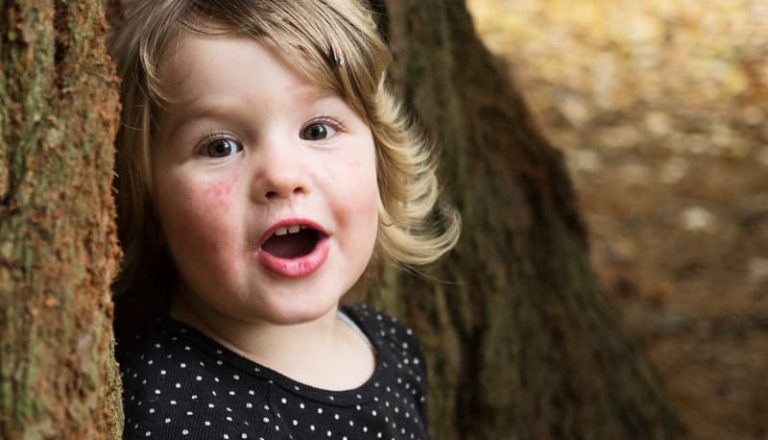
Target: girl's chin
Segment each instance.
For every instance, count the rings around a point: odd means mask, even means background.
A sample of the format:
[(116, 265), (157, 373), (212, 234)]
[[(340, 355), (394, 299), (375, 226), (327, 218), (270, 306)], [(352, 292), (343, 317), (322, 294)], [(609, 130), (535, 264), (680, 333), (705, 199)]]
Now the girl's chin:
[(258, 319), (279, 325), (291, 325), (304, 324), (325, 319), (329, 316), (335, 316), (338, 309), (339, 303), (338, 299), (329, 300), (321, 302), (296, 304), (292, 301), (287, 303), (283, 302), (273, 304), (267, 309), (263, 308), (258, 311)]

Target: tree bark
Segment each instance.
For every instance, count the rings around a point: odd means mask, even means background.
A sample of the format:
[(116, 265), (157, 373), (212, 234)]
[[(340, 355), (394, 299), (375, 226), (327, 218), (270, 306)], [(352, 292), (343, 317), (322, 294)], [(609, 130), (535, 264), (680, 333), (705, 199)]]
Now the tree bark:
[(463, 218), (463, 236), (456, 250), (426, 278), (388, 271), (382, 301), (418, 331), (429, 359), (431, 432), (434, 439), (667, 439), (684, 437), (685, 431), (667, 402), (658, 378), (642, 353), (625, 337), (617, 314), (602, 293), (589, 264), (586, 235), (561, 155), (544, 138), (503, 65), (493, 58), (478, 39), (463, 1), (449, 0), (377, 0), (374, 8), (387, 11), (383, 21), (396, 58), (392, 80), (438, 141), (443, 159), (442, 177)]
[(0, 439), (88, 439), (119, 438), (122, 421), (118, 379), (112, 351), (112, 306), (109, 287), (119, 255), (114, 224), (114, 206), (111, 189), (113, 170), (113, 142), (118, 117), (117, 82), (104, 46), (105, 23), (99, 0), (68, 1), (0, 0)]

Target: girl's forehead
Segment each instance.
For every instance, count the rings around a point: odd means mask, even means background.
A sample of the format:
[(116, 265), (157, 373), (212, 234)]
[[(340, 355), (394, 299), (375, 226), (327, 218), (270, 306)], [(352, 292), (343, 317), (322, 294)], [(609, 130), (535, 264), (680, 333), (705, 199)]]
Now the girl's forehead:
[(226, 88), (226, 84), (216, 81), (222, 78), (239, 78), (243, 83), (252, 84), (267, 80), (271, 81), (273, 86), (283, 88), (285, 92), (302, 97), (312, 97), (316, 95), (342, 95), (341, 86), (329, 71), (327, 65), (318, 66), (308, 57), (301, 57), (301, 51), (288, 52), (269, 38), (233, 32), (206, 33), (188, 30), (179, 33), (169, 41), (164, 54), (158, 61), (158, 72), (160, 92), (162, 100), (174, 100), (173, 94), (183, 91), (187, 94), (203, 91), (201, 81), (206, 81), (205, 88)]
[[(240, 34), (207, 34), (186, 32), (176, 38), (166, 56), (162, 57), (159, 64), (160, 79), (164, 87), (175, 88), (189, 88), (188, 92), (193, 93), (200, 87), (228, 89), (233, 84), (257, 82), (261, 80), (272, 82), (274, 87), (282, 87), (286, 93), (312, 96), (335, 94), (335, 88), (313, 76), (301, 61), (308, 62), (312, 60), (295, 60), (269, 40)], [(204, 88), (196, 91), (203, 92), (208, 91)]]

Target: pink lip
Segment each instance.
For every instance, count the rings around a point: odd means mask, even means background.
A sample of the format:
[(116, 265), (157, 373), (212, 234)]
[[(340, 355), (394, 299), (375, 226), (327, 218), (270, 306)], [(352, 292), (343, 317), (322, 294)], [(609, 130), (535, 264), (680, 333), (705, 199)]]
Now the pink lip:
[[(259, 242), (259, 248), (256, 254), (256, 260), (266, 269), (277, 275), (289, 278), (298, 278), (307, 276), (320, 269), (328, 258), (330, 247), (327, 233), (321, 226), (314, 222), (306, 219), (298, 218), (290, 218), (279, 221), (266, 230), (262, 235)], [(269, 239), (277, 229), (294, 225), (303, 225), (311, 228), (323, 235), (312, 252), (299, 258), (289, 259), (278, 257), (262, 250), (260, 246)]]

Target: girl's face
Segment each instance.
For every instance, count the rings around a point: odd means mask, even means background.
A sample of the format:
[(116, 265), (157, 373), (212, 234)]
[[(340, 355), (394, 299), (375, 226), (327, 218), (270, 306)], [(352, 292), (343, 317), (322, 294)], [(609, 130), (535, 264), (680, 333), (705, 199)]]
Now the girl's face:
[(181, 294), (214, 313), (242, 321), (281, 324), (307, 322), (330, 313), (362, 274), (371, 258), (377, 231), (377, 186), (374, 142), (369, 128), (339, 96), (315, 85), (295, 72), (269, 47), (246, 37), (185, 35), (160, 67), (160, 78), (171, 103), (163, 109), (152, 151), (153, 195), (166, 243), (179, 271), (183, 287)]

